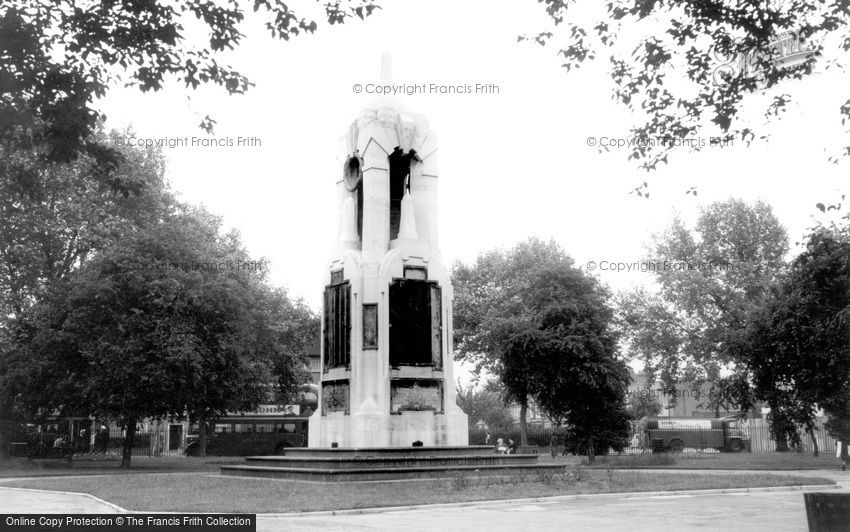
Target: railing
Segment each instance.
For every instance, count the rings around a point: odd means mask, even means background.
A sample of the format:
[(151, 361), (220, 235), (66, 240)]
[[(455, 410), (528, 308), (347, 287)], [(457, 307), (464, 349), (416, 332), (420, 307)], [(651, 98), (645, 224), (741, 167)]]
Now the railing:
[[(653, 439), (657, 450), (688, 453), (744, 452), (772, 452), (776, 450), (776, 441), (772, 439), (768, 425), (760, 419), (743, 424), (740, 429), (661, 429), (639, 430), (631, 435), (623, 454), (639, 454), (653, 451)], [(537, 448), (538, 452), (562, 451), (565, 444), (566, 430), (562, 428), (543, 427), (538, 425), (528, 425), (528, 448)], [(510, 438), (520, 443), (520, 430), (518, 424), (510, 427), (489, 430), (476, 427), (469, 428), (469, 445), (494, 445), (500, 437), (506, 444)], [(813, 430), (819, 451), (823, 453), (836, 453), (836, 441), (822, 425)], [(788, 442), (789, 449), (804, 452), (811, 452), (814, 446), (808, 433), (800, 432), (800, 442)]]
[[(43, 454), (42, 449), (55, 448), (58, 440), (62, 442), (57, 445), (77, 457), (90, 456), (121, 456), (123, 449), (125, 432), (121, 429), (114, 427), (105, 431), (99, 431), (92, 436), (81, 437), (76, 434), (72, 439), (66, 432), (43, 432), (18, 435), (18, 441), (13, 441), (10, 445), (12, 456), (32, 456), (34, 452)], [(182, 456), (184, 449), (184, 443), (182, 438), (173, 450), (162, 446), (163, 438), (157, 439), (156, 431), (146, 430), (138, 430), (135, 435), (133, 445), (131, 450), (132, 456)]]

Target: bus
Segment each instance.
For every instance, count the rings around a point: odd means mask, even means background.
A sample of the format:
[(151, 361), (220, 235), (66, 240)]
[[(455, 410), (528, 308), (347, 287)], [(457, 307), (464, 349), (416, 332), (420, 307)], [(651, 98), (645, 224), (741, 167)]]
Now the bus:
[(730, 417), (708, 419), (702, 418), (684, 418), (656, 417), (647, 419), (644, 431), (646, 446), (652, 449), (653, 453), (662, 452), (682, 453), (685, 449), (705, 450), (711, 449), (721, 452), (751, 452), (750, 437), (743, 431), (738, 418)]

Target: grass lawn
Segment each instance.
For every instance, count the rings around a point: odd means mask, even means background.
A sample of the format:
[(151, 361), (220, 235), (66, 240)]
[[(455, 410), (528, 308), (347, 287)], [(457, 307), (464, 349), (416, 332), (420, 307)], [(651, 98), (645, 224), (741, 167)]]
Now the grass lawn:
[(139, 473), (197, 472), (205, 471), (218, 472), (220, 465), (245, 463), (242, 458), (232, 457), (210, 457), (204, 458), (182, 457), (133, 457), (130, 470), (121, 470), (120, 465), (120, 459), (84, 460), (75, 460), (70, 464), (63, 460), (37, 460), (30, 462), (23, 458), (0, 460), (0, 478), (21, 477), (118, 474)]
[[(707, 454), (674, 454), (614, 455), (597, 458), (597, 464), (589, 467), (604, 468), (642, 468), (693, 469), (760, 470), (782, 471), (801, 470), (839, 470), (843, 462), (832, 454), (822, 454), (818, 457), (814, 457), (809, 453), (774, 453), (729, 453)], [(574, 460), (575, 456), (564, 458)]]
[(794, 477), (786, 475), (734, 473), (726, 475), (709, 475), (585, 469), (569, 469), (565, 474), (494, 479), (472, 479), (463, 477), (443, 480), (349, 483), (321, 483), (219, 476), (212, 473), (123, 475), (114, 475), (80, 478), (34, 479), (1, 482), (2, 486), (83, 492), (91, 494), (130, 510), (144, 511), (235, 512), (255, 513), (309, 511), (505, 499), (577, 494), (646, 491), (826, 484), (834, 484), (828, 479)]

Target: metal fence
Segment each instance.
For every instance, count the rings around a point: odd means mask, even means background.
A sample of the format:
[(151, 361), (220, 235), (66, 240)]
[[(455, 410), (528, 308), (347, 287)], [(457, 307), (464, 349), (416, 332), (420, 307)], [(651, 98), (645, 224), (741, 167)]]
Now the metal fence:
[[(120, 428), (113, 427), (106, 430), (99, 430), (94, 434), (71, 434), (66, 430), (45, 430), (33, 432), (20, 432), (14, 435), (10, 447), (11, 454), (15, 456), (34, 456), (38, 457), (49, 456), (58, 453), (60, 449), (77, 457), (88, 456), (121, 456), (126, 432)], [(151, 430), (136, 430), (132, 448), (132, 456), (182, 456), (186, 445), (182, 438), (173, 448), (165, 448), (161, 434)]]
[[(741, 424), (740, 435), (718, 429), (685, 429), (667, 432), (666, 436), (658, 433), (663, 431), (653, 430), (651, 435), (639, 430), (631, 435), (627, 447), (623, 450), (623, 454), (639, 454), (653, 451), (652, 439), (660, 439), (665, 442), (662, 450), (687, 453), (707, 453), (744, 451), (757, 452), (776, 452), (776, 442), (771, 436), (769, 426), (762, 418)], [(562, 452), (565, 446), (566, 430), (562, 428), (546, 427), (538, 425), (529, 425), (527, 434), (528, 438), (528, 448), (537, 448), (536, 452)], [(469, 445), (495, 445), (500, 437), (506, 444), (510, 438), (519, 444), (521, 440), (520, 429), (518, 425), (505, 428), (497, 428), (490, 430), (477, 427), (469, 427)], [(820, 425), (813, 432), (820, 453), (836, 453), (836, 440), (828, 432), (824, 426)], [(789, 450), (804, 452), (810, 452), (815, 448), (810, 435), (800, 430), (799, 442), (788, 441)], [(734, 439), (741, 439), (743, 446), (739, 446)]]
[[(36, 425), (17, 425), (10, 439), (9, 452), (14, 456), (47, 457), (72, 455), (78, 458), (118, 457), (122, 455), (126, 431), (120, 427), (99, 425), (87, 420), (85, 424), (79, 423), (72, 426), (67, 422)], [(304, 447), (308, 444), (306, 431), (286, 432), (268, 432), (251, 428), (244, 431), (216, 431), (208, 433), (207, 450), (208, 455), (239, 456), (263, 454), (280, 454), (286, 447)], [(131, 452), (132, 456), (191, 456), (197, 454), (198, 436), (196, 432), (189, 432), (189, 425), (181, 422), (141, 423), (135, 433)]]

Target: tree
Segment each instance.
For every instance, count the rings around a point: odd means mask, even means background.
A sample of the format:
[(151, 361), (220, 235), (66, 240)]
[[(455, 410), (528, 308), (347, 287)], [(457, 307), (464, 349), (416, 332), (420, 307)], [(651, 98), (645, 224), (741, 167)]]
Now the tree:
[[(193, 317), (197, 341), (192, 362), (188, 365), (182, 390), (185, 396), (186, 414), (199, 425), (198, 456), (205, 456), (209, 423), (230, 411), (248, 411), (267, 400), (288, 401), (308, 378), (305, 348), (319, 333), (318, 317), (301, 300), (291, 301), (285, 290), (267, 285), (267, 261), (252, 261), (235, 231), (221, 235), (221, 220), (202, 211), (192, 209), (186, 225), (194, 227), (184, 245), (193, 244), (180, 259), (179, 264), (213, 265), (209, 272), (202, 268), (205, 280), (198, 288), (204, 295), (197, 298), (197, 312)], [(181, 236), (176, 234), (172, 240), (180, 242)], [(174, 250), (164, 250), (173, 255)]]
[(573, 262), (556, 243), (529, 239), (508, 251), (496, 250), (481, 255), (472, 267), (457, 263), (454, 269), (456, 338), (458, 358), (476, 363), (476, 371), (486, 368), (498, 375), (510, 396), (521, 404), (521, 428), (524, 446), (526, 441), (523, 408), (531, 395), (549, 418), (565, 424), (572, 433), (576, 448), (593, 462), (597, 449), (620, 448), (626, 443), (629, 427), (624, 398), (630, 378), (625, 363), (616, 358), (616, 337), (612, 325), (613, 314), (607, 304), (607, 293), (592, 279), (573, 266)]
[(740, 350), (751, 371), (756, 395), (767, 400), (770, 405), (774, 423), (779, 419), (783, 430), (796, 436), (796, 425), (802, 425), (814, 443), (815, 410), (819, 405), (830, 417), (830, 426), (835, 437), (846, 442), (847, 408), (847, 391), (850, 386), (850, 240), (835, 232), (821, 229), (810, 235), (804, 252), (794, 260), (788, 275), (782, 282), (773, 299), (756, 314), (742, 339)]
[(117, 420), (126, 428), (121, 466), (129, 468), (136, 423), (142, 419), (189, 415), (203, 423), (224, 411), (254, 408), (264, 398), (267, 384), (271, 382), (274, 354), (260, 351), (277, 332), (266, 330), (267, 322), (257, 320), (259, 308), (268, 311), (256, 295), (263, 289), (250, 261), (231, 262), (242, 253), (235, 234), (219, 235), (220, 221), (202, 212), (184, 209), (149, 229), (134, 232), (88, 262), (18, 322), (9, 380), (19, 401), (33, 414), (90, 415)]
[(509, 427), (514, 421), (505, 402), (503, 386), (497, 381), (488, 381), (486, 385), (479, 387), (471, 385), (465, 388), (458, 385), (457, 401), (459, 406), (468, 416), (470, 423), (475, 424), (479, 422), (484, 422), (490, 430)]
[[(542, 2), (554, 25), (545, 31), (518, 37), (547, 47), (553, 40), (567, 71), (599, 58), (608, 59), (614, 99), (632, 111), (637, 121), (631, 136), (656, 142), (636, 142), (630, 156), (648, 170), (667, 162), (669, 154), (679, 146), (698, 147), (680, 140), (708, 131), (719, 136), (751, 143), (759, 133), (752, 117), (776, 119), (792, 99), (785, 89), (818, 66), (841, 66), (837, 54), (850, 50), (850, 40), (847, 35), (850, 10), (844, 0), (813, 2), (802, 0), (754, 2), (749, 0), (663, 1), (613, 0), (600, 4), (591, 0), (546, 0)], [(788, 48), (802, 49), (799, 60), (789, 63)], [(850, 116), (850, 100), (841, 107), (842, 121)], [(647, 186), (646, 182), (634, 190), (642, 195)], [(742, 112), (744, 107), (756, 110), (753, 114)]]
[[(92, 160), (86, 155), (71, 163), (51, 163), (39, 160), (26, 152), (4, 150), (0, 144), (0, 161), (18, 160), (29, 169), (24, 180), (18, 175), (0, 172), (0, 381), (8, 371), (7, 360), (10, 348), (9, 324), (45, 295), (51, 285), (69, 276), (92, 256), (104, 250), (133, 229), (158, 223), (175, 203), (163, 179), (164, 166), (161, 155), (157, 150), (124, 146), (118, 151), (123, 163), (106, 182), (92, 172)], [(13, 397), (0, 385), (0, 457), (8, 450), (5, 441), (10, 424), (17, 415), (13, 410)], [(99, 142), (106, 142), (122, 133), (114, 131), (110, 133), (97, 133)]]
[(619, 451), (626, 445), (630, 426), (625, 401), (626, 391), (631, 380), (626, 363), (617, 357), (617, 336), (612, 327), (613, 313), (607, 302), (608, 294), (595, 280), (575, 268), (548, 266), (536, 270), (526, 288), (526, 303), (531, 313), (534, 327), (515, 337), (517, 343), (525, 348), (533, 376), (532, 393), (537, 403), (550, 419), (561, 419), (568, 429), (567, 442), (569, 451), (586, 455), (592, 464), (597, 453), (613, 448)]
[(736, 198), (713, 203), (702, 209), (694, 228), (689, 230), (678, 217), (664, 233), (653, 238), (652, 261), (659, 266), (654, 270), (663, 303), (652, 303), (662, 315), (666, 335), (658, 339), (655, 346), (642, 340), (660, 333), (646, 330), (654, 327), (653, 321), (634, 322), (638, 327), (633, 331), (638, 353), (653, 354), (659, 360), (660, 371), (676, 381), (690, 381), (697, 387), (706, 382), (712, 384), (714, 393), (709, 394), (709, 407), (717, 410), (743, 397), (730, 397), (724, 392), (737, 390), (740, 379), (736, 372), (746, 367), (731, 348), (739, 331), (744, 329), (749, 311), (760, 304), (769, 295), (769, 288), (784, 271), (784, 256), (788, 248), (786, 232), (774, 215), (769, 205), (761, 202), (748, 204)]
[(746, 328), (739, 333), (731, 348), (749, 373), (749, 380), (752, 384), (752, 392), (757, 399), (767, 402), (771, 410), (767, 417), (772, 437), (777, 443), (776, 451), (787, 451), (789, 443), (794, 447), (801, 442), (797, 426), (804, 426), (810, 434), (814, 427), (816, 405), (807, 390), (800, 386), (796, 372), (796, 354), (789, 360), (781, 337), (789, 331), (782, 331), (794, 322), (789, 313), (790, 309), (783, 295), (775, 292), (772, 297), (764, 301), (762, 305), (751, 309)]
[[(245, 76), (219, 61), (224, 53), (239, 46), (244, 36), (241, 31), (247, 23), (244, 6), (235, 0), (217, 3), (200, 0), (128, 2), (91, 2), (83, 4), (70, 0), (9, 0), (0, 7), (0, 96), (0, 144), (9, 150), (37, 154), (41, 160), (53, 162), (70, 162), (85, 153), (102, 176), (108, 176), (119, 162), (115, 148), (92, 135), (103, 117), (95, 104), (115, 82), (137, 87), (142, 91), (159, 90), (169, 79), (193, 88), (208, 84), (220, 86), (232, 94), (243, 93), (252, 85)], [(281, 0), (254, 0), (250, 5), (266, 19), (265, 27), (273, 37), (284, 39), (316, 31), (317, 22), (301, 16)], [(354, 17), (366, 19), (377, 7), (368, 0), (321, 1), (325, 19), (332, 25)], [(18, 160), (0, 157), (0, 175), (13, 175), (23, 179), (32, 171)], [(186, 37), (190, 29), (199, 30), (210, 39), (199, 45), (190, 44)], [(214, 122), (208, 115), (200, 125), (211, 132)]]
[(554, 241), (545, 242), (532, 237), (509, 250), (497, 249), (481, 254), (473, 265), (454, 263), (452, 279), (455, 292), (454, 309), (455, 359), (474, 363), (474, 373), (478, 375), (485, 369), (498, 376), (505, 387), (508, 397), (518, 402), (520, 406), (521, 445), (527, 445), (527, 411), (532, 375), (524, 349), (517, 335), (533, 326), (526, 308), (528, 283), (536, 270), (543, 267), (573, 268), (573, 262)]

